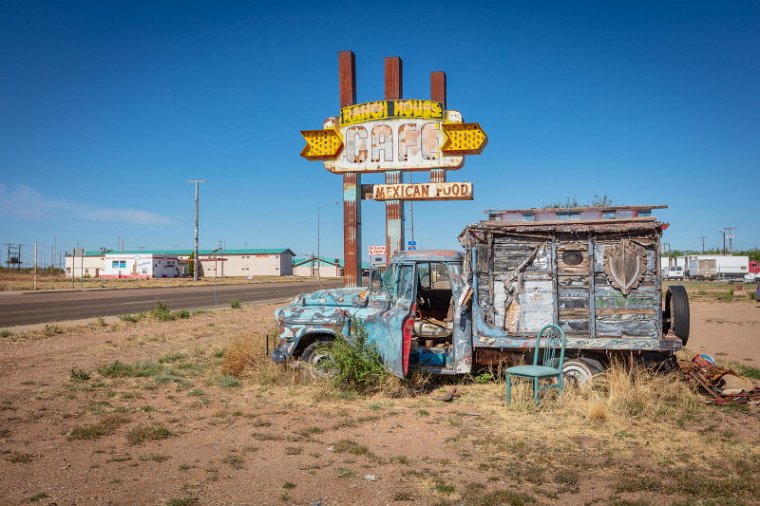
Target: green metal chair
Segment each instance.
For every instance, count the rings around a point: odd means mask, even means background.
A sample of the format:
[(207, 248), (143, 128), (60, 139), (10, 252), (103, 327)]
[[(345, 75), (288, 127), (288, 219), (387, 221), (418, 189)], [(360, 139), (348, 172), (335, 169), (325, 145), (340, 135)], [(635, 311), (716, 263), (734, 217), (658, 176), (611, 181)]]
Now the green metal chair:
[[(566, 339), (563, 331), (557, 324), (547, 324), (540, 329), (536, 338), (532, 365), (523, 365), (506, 368), (506, 380), (507, 390), (506, 394), (507, 404), (511, 404), (512, 377), (532, 379), (534, 401), (537, 406), (540, 402), (540, 391), (553, 388), (558, 389), (560, 396), (563, 389), (562, 369), (564, 360)], [(556, 382), (545, 385), (540, 385), (540, 380), (556, 378)], [(539, 365), (539, 349), (543, 349), (543, 356)], [(556, 353), (559, 348), (559, 359), (556, 361)]]

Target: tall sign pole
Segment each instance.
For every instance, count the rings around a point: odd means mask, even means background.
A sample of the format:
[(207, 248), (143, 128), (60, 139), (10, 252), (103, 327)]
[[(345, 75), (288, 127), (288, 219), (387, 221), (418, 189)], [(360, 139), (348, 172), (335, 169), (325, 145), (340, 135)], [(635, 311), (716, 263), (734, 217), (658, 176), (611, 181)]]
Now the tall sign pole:
[[(405, 249), (404, 224), (404, 207), (401, 200), (386, 200), (386, 257), (388, 262), (397, 253)], [(402, 98), (402, 62), (400, 57), (386, 57), (385, 62), (384, 76), (385, 80), (384, 93), (386, 100), (397, 100)], [(404, 183), (401, 170), (385, 171), (384, 180), (385, 184), (392, 184), (396, 185)]]
[[(445, 72), (440, 71), (431, 72), (430, 78), (431, 90), (431, 100), (435, 102), (439, 102), (443, 104), (443, 108), (446, 109), (446, 100), (447, 96), (446, 83), (446, 76)], [(442, 168), (435, 168), (430, 170), (430, 179), (431, 183), (441, 183), (446, 182), (446, 170)]]
[(199, 254), (198, 250), (199, 246), (199, 184), (208, 182), (205, 180), (195, 179), (193, 180), (188, 180), (187, 183), (194, 183), (195, 187), (194, 210), (195, 210), (194, 217), (194, 262), (193, 277), (194, 281), (198, 281), (199, 259)]
[[(343, 174), (344, 243), (344, 286), (349, 287), (357, 287), (361, 285), (361, 176), (358, 172), (348, 172)], [(356, 101), (356, 89), (355, 56), (352, 51), (340, 51), (338, 55), (339, 75), (339, 100), (341, 108), (354, 105)]]

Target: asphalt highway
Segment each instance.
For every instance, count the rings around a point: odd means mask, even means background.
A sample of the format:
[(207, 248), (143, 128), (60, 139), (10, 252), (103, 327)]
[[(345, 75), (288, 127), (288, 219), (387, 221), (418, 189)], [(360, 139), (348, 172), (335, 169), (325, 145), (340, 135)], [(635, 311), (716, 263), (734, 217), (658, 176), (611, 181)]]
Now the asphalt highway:
[[(172, 310), (207, 308), (217, 306), (229, 307), (230, 300), (236, 299), (243, 303), (282, 299), (319, 289), (321, 284), (317, 281), (289, 282), (191, 287), (155, 288), (110, 290), (97, 290), (3, 294), (0, 298), (0, 328), (12, 326), (74, 320), (139, 312), (154, 308), (158, 300), (162, 301)], [(323, 281), (324, 287), (331, 288), (342, 286), (342, 280)]]

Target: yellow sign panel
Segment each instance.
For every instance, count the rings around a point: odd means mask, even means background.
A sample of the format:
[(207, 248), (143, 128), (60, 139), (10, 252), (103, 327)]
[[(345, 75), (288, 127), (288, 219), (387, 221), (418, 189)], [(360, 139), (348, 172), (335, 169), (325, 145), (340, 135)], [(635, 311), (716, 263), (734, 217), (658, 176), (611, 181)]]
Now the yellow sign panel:
[(327, 159), (335, 158), (339, 154), (343, 147), (343, 143), (339, 134), (335, 129), (324, 129), (322, 130), (306, 130), (301, 132), (307, 143), (301, 153), (302, 157), (312, 160)]
[(398, 100), (388, 100), (369, 102), (341, 108), (340, 125), (344, 126), (371, 121), (393, 118), (442, 119), (444, 115), (443, 103), (439, 102), (413, 99), (400, 99)]
[(473, 192), (472, 183), (468, 182), (440, 182), (438, 183), (394, 184), (377, 184), (373, 185), (372, 199), (377, 200), (473, 200)]
[(441, 126), (447, 138), (440, 150), (449, 155), (480, 154), (487, 144), (487, 136), (478, 123), (448, 123)]

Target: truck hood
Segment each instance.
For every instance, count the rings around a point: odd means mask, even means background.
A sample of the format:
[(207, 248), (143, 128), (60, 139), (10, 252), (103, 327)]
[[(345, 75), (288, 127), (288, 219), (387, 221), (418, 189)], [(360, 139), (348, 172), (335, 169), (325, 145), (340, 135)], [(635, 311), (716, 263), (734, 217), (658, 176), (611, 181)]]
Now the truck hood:
[(359, 287), (357, 288), (347, 288), (325, 289), (302, 295), (297, 298), (292, 305), (315, 306), (342, 307), (365, 307), (367, 304), (368, 289)]
[(348, 308), (361, 308), (366, 307), (368, 300), (368, 291), (364, 288), (339, 288), (320, 290), (315, 292), (299, 295), (288, 305), (275, 310), (275, 318), (281, 322), (291, 324), (320, 324), (341, 325), (348, 313)]

